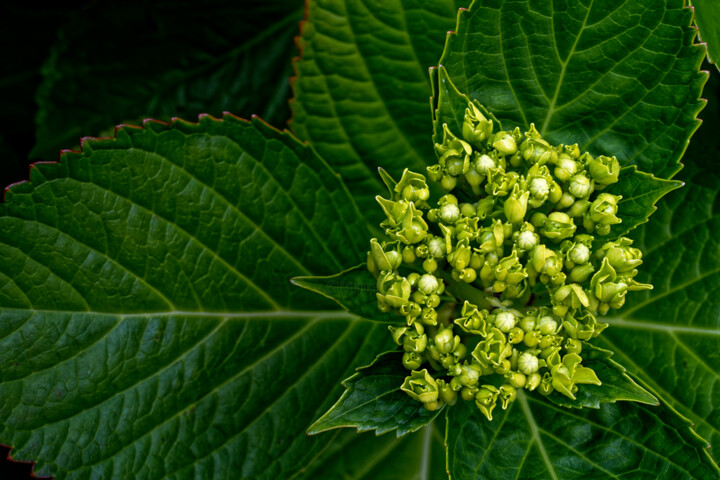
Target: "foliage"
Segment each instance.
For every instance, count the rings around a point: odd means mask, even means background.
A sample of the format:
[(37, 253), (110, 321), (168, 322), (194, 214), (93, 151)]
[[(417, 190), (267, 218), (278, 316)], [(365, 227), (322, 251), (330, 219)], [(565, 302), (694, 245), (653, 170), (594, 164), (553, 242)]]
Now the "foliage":
[[(0, 87), (17, 123), (0, 123), (3, 168), (29, 152), (27, 100), (11, 98), (11, 92), (35, 92), (38, 101), (36, 159), (52, 160), (58, 148), (72, 148), (80, 135), (98, 135), (119, 122), (139, 123), (145, 116), (201, 118), (118, 128), (113, 139), (83, 139), (78, 152), (66, 152), (57, 163), (36, 164), (28, 181), (9, 188), (0, 209), (0, 439), (15, 460), (36, 462), (35, 474), (61, 478), (345, 478), (372, 479), (483, 478), (717, 478), (719, 453), (706, 448), (720, 441), (720, 400), (715, 386), (720, 368), (718, 172), (720, 115), (718, 75), (713, 67), (699, 130), (700, 95), (708, 74), (699, 71), (706, 50), (695, 43), (691, 11), (679, 0), (614, 3), (560, 1), (346, 0), (309, 0), (298, 43), (303, 56), (294, 63), (291, 133), (278, 131), (257, 118), (246, 121), (222, 112), (263, 114), (282, 127), (293, 23), (303, 6), (290, 1), (248, 12), (249, 5), (158, 4), (120, 11), (111, 21), (101, 8), (85, 5), (66, 15), (41, 71), (37, 53)], [(616, 155), (625, 168), (618, 183), (629, 213), (621, 225), (644, 255), (637, 279), (655, 288), (629, 295), (625, 306), (602, 319), (609, 324), (587, 357), (608, 389), (617, 380), (617, 391), (584, 397), (582, 409), (525, 392), (490, 421), (464, 401), (429, 413), (399, 389), (406, 374), (386, 326), (397, 319), (376, 312), (375, 280), (361, 267), (380, 216), (373, 196), (386, 193), (378, 165), (398, 179), (405, 166), (419, 170), (435, 163), (433, 114), (443, 87), (440, 62), (457, 88), (495, 114), (505, 129), (535, 124), (554, 143), (576, 143), (594, 155)], [(717, 49), (712, 22), (704, 23), (703, 2), (693, 1), (703, 41)], [(122, 43), (129, 24), (153, 26)], [(332, 428), (340, 426), (391, 433), (379, 436)], [(657, 179), (635, 172), (633, 164)], [(669, 193), (679, 179), (686, 185)]]

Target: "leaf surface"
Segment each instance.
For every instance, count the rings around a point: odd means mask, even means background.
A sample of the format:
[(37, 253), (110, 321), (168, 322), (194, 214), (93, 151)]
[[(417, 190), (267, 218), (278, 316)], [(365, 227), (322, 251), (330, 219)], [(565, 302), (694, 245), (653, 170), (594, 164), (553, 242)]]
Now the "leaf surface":
[(436, 63), (442, 51), (446, 32), (454, 27), (458, 9), (469, 4), (469, 0), (420, 0), (412, 2), (401, 0), (317, 0), (309, 3), (308, 16), (298, 42), (302, 55), (295, 65), (297, 76), (293, 82), (294, 98), (291, 105), (293, 113), (292, 130), (301, 139), (308, 140), (342, 177), (355, 197), (362, 212), (374, 223), (379, 223), (381, 214), (374, 200), (374, 195), (386, 193), (377, 171), (378, 165), (384, 168), (395, 178), (399, 178), (404, 168), (422, 172), (436, 160), (428, 134), (432, 127), (428, 104), (431, 93), (427, 69)]
[(689, 3), (695, 8), (694, 21), (699, 30), (700, 39), (707, 44), (707, 55), (708, 59), (711, 63), (715, 63), (716, 67), (720, 67), (717, 62), (720, 60), (720, 26), (718, 22), (720, 19), (720, 3), (712, 0), (693, 0)]
[(366, 264), (362, 264), (334, 275), (321, 277), (296, 277), (291, 280), (293, 284), (322, 295), (333, 300), (349, 312), (371, 321), (386, 323), (404, 323), (404, 318), (389, 312), (382, 312), (378, 309), (377, 296), (377, 281), (367, 269)]
[(414, 432), (432, 422), (443, 408), (431, 412), (424, 408), (421, 404), (399, 389), (410, 372), (402, 366), (402, 352), (388, 352), (380, 355), (369, 366), (358, 369), (357, 373), (343, 382), (346, 390), (336, 404), (310, 427), (309, 433), (314, 434), (330, 429), (344, 427), (356, 427), (359, 432), (375, 429), (377, 436), (394, 430), (398, 437), (410, 432)]
[(686, 148), (689, 137), (699, 125), (695, 117), (704, 104), (698, 97), (708, 76), (698, 71), (705, 49), (693, 43), (695, 32), (690, 26), (693, 12), (680, 0), (654, 0), (643, 2), (609, 2), (564, 0), (553, 2), (545, 0), (539, 2), (490, 0), (474, 3), (469, 10), (460, 12), (456, 33), (449, 36), (440, 64), (444, 66), (458, 89), (481, 103), (501, 121), (505, 129), (527, 129), (532, 122), (550, 143), (579, 144), (582, 150), (595, 154), (617, 155), (622, 165), (636, 164), (642, 170), (667, 179), (679, 170), (679, 160)]
[(143, 128), (120, 128), (115, 139), (85, 139), (82, 153), (66, 153), (59, 163), (35, 165), (29, 182), (10, 187), (0, 208), (0, 443), (11, 445), (14, 459), (37, 462), (36, 473), (60, 479), (93, 477), (153, 479), (168, 478), (288, 478), (299, 473), (332, 442), (334, 434), (306, 437), (305, 430), (341, 393), (339, 382), (391, 343), (387, 330), (341, 310), (334, 304), (289, 285), (291, 275), (322, 275), (357, 264), (365, 249), (365, 227), (345, 187), (312, 149), (256, 120), (247, 122), (228, 115), (221, 120), (203, 116), (197, 125), (177, 120), (171, 125), (149, 122)]
[(278, 2), (225, 2), (216, 0), (201, 3), (184, 1), (137, 2), (132, 8), (119, 9), (115, 4), (97, 4), (72, 17), (58, 32), (58, 37), (42, 70), (43, 80), (37, 92), (36, 143), (30, 158), (55, 161), (61, 148), (74, 148), (82, 135), (112, 135), (112, 127), (120, 123), (139, 124), (145, 118), (156, 118), (167, 121), (174, 117), (193, 118), (204, 113), (218, 116), (227, 110), (241, 116), (260, 115), (268, 122), (280, 125), (290, 116), (287, 106), (292, 56), (296, 54), (293, 38), (303, 13), (303, 0), (285, 0)]
[(447, 440), (450, 476), (453, 480), (484, 479), (597, 479), (620, 478), (647, 479), (716, 479), (718, 472), (704, 450), (704, 443), (690, 428), (687, 422), (667, 406), (652, 407), (630, 402), (606, 403), (598, 409), (568, 409), (554, 405), (537, 394), (527, 394), (522, 391), (506, 411), (496, 411), (490, 423), (471, 402), (460, 402), (447, 412), (448, 421)]
[[(714, 74), (711, 89), (705, 91), (709, 97), (708, 109), (703, 114), (703, 124), (684, 159), (685, 167), (678, 177), (686, 186), (671, 193), (660, 202), (652, 220), (631, 233), (637, 247), (643, 251), (643, 265), (639, 268), (638, 281), (652, 283), (655, 289), (650, 292), (636, 292), (628, 297), (627, 305), (615, 315), (606, 319), (610, 326), (600, 338), (599, 344), (615, 352), (617, 360), (648, 384), (664, 399), (695, 424), (694, 429), (714, 446), (720, 445), (720, 393), (717, 387), (720, 381), (720, 302), (718, 295), (720, 283), (720, 208), (719, 200), (720, 180), (717, 165), (720, 154), (720, 115), (717, 95), (718, 79)], [(718, 452), (714, 447), (713, 454), (716, 461), (720, 459)]]

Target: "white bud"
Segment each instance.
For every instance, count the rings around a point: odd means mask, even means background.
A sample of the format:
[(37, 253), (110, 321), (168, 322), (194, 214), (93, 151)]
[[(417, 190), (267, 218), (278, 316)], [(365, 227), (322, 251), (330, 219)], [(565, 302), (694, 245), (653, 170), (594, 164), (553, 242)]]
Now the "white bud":
[(477, 158), (476, 163), (476, 169), (479, 173), (484, 175), (487, 174), (488, 170), (496, 167), (495, 161), (489, 156), (484, 154)]
[(460, 215), (460, 210), (457, 204), (451, 203), (447, 203), (441, 206), (439, 213), (439, 216), (442, 221), (446, 223), (453, 223), (459, 219)]
[(569, 184), (568, 191), (573, 195), (578, 198), (586, 198), (591, 194), (593, 190), (593, 186), (591, 182), (584, 174), (578, 174), (573, 176)]
[(522, 232), (518, 236), (517, 241), (517, 245), (520, 249), (525, 250), (530, 250), (536, 246), (538, 242), (538, 236), (533, 232), (527, 230)]
[(523, 373), (527, 375), (531, 375), (539, 370), (539, 361), (537, 357), (527, 352), (523, 352), (518, 359), (518, 369)]
[(439, 285), (438, 279), (433, 275), (429, 274), (425, 274), (420, 277), (418, 284), (418, 289), (423, 293), (428, 294), (434, 293), (438, 289)]
[(532, 196), (536, 198), (541, 198), (547, 196), (549, 193), (549, 185), (546, 179), (541, 177), (537, 177), (532, 179), (529, 186), (529, 190)]
[(504, 332), (508, 332), (515, 326), (516, 322), (516, 318), (515, 314), (509, 311), (503, 311), (498, 313), (495, 320), (495, 324), (500, 331)]
[(568, 253), (568, 259), (576, 264), (584, 264), (588, 262), (590, 258), (590, 250), (586, 245), (582, 244), (575, 244)]
[(446, 244), (445, 240), (437, 237), (431, 239), (428, 243), (428, 250), (431, 256), (435, 258), (439, 258), (443, 257), (446, 253)]
[(568, 181), (577, 171), (577, 166), (576, 162), (569, 157), (564, 155), (560, 156), (560, 157), (554, 170), (554, 174), (556, 178), (562, 181)]

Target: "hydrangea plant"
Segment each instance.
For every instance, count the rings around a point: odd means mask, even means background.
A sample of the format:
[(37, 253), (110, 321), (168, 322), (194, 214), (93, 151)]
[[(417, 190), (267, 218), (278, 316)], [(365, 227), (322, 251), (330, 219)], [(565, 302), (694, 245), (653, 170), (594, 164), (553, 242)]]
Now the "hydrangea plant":
[[(720, 370), (717, 290), (719, 260), (717, 202), (718, 109), (707, 111), (705, 133), (687, 143), (699, 125), (705, 46), (697, 43), (692, 10), (681, 0), (621, 2), (460, 0), (309, 0), (297, 45), (290, 131), (279, 131), (254, 116), (249, 122), (231, 115), (118, 127), (112, 138), (84, 138), (78, 151), (64, 151), (59, 162), (34, 165), (28, 181), (8, 188), (0, 210), (0, 443), (11, 446), (13, 459), (37, 463), (35, 473), (59, 478), (438, 479), (718, 478), (717, 453), (708, 446), (720, 438), (716, 381)], [(67, 48), (54, 53), (52, 72), (61, 71)]]

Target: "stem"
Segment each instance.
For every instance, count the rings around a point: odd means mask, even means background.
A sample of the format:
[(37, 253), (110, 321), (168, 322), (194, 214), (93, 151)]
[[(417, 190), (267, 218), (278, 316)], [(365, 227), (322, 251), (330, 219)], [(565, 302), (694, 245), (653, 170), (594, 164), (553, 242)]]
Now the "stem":
[(479, 308), (484, 309), (491, 310), (495, 307), (488, 299), (491, 295), (476, 288), (467, 283), (454, 281), (448, 273), (444, 271), (438, 271), (437, 275), (446, 282), (447, 285), (446, 290), (460, 300), (466, 300), (475, 305)]

